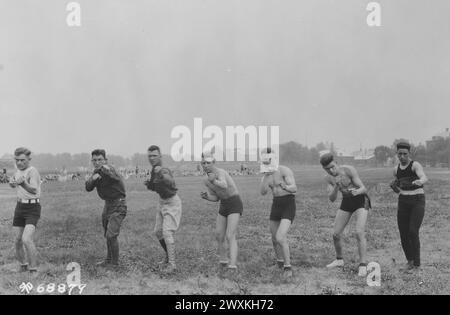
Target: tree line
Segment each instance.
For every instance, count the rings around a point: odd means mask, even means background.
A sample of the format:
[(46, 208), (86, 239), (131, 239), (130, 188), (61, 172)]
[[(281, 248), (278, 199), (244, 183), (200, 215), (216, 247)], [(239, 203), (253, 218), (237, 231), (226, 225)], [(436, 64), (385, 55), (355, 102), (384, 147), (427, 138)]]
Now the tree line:
[[(91, 157), (89, 153), (83, 153), (75, 154), (65, 153), (55, 154), (43, 153), (41, 154), (32, 154), (33, 165), (42, 170), (53, 171), (60, 171), (64, 169), (71, 171), (75, 171), (81, 168), (91, 168)], [(319, 143), (313, 147), (308, 147), (296, 142), (292, 141), (280, 145), (280, 162), (287, 164), (310, 165), (317, 165), (320, 157), (320, 152), (326, 150), (336, 153), (335, 147), (333, 143)], [(426, 146), (422, 144), (412, 144), (411, 154), (413, 159), (430, 166), (450, 166), (450, 139), (440, 138), (431, 142)], [(129, 167), (150, 168), (146, 154), (136, 153), (130, 157), (125, 157), (118, 155), (108, 155), (109, 162), (117, 167)], [(374, 152), (374, 156), (377, 166), (385, 166), (389, 160), (395, 161), (396, 155), (396, 144), (401, 141), (408, 141), (404, 139), (396, 139), (391, 146), (380, 145), (375, 148)], [(164, 156), (164, 160), (167, 166), (172, 166), (176, 164), (170, 156)], [(10, 158), (12, 163), (12, 156), (3, 156), (3, 163)]]

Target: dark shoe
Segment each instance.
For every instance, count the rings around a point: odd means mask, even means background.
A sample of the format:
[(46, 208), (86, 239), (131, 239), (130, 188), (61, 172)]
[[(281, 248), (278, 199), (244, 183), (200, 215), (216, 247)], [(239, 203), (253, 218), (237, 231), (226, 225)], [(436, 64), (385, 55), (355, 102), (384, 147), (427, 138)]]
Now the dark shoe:
[(282, 274), (283, 279), (288, 279), (292, 278), (293, 274), (292, 267), (288, 266), (284, 266), (286, 267), (283, 267), (283, 276)]
[(227, 261), (220, 261), (219, 264), (221, 268), (227, 268), (229, 264), (229, 262)]
[(167, 275), (175, 273), (177, 270), (176, 265), (174, 264), (169, 263), (162, 271), (164, 275), (165, 274)]
[(37, 268), (32, 268), (34, 269), (29, 269), (29, 273), (30, 277), (34, 279), (35, 278), (38, 276), (38, 272)]

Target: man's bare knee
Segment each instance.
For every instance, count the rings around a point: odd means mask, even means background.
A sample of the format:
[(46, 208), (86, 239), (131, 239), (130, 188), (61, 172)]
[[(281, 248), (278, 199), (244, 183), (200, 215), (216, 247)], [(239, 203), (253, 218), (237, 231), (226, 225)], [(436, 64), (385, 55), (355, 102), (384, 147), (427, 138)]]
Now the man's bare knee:
[(154, 233), (154, 234), (158, 240), (162, 240), (163, 238), (163, 231), (161, 230), (156, 230)]
[(365, 239), (365, 232), (360, 230), (357, 230), (355, 233), (355, 237), (359, 242)]
[(226, 236), (227, 241), (228, 241), (230, 242), (235, 240), (236, 236), (236, 234), (234, 233), (227, 233)]
[(223, 243), (225, 240), (225, 235), (219, 232), (216, 232), (216, 236), (215, 234), (216, 239), (219, 243)]
[(21, 243), (22, 241), (23, 245), (27, 246), (27, 247), (31, 245), (33, 245), (33, 241), (32, 237), (28, 236), (22, 236)]
[(18, 238), (17, 239), (16, 237), (15, 242), (16, 247), (20, 247), (24, 245), (23, 244), (22, 237)]
[(286, 236), (284, 235), (279, 234), (281, 235), (276, 235), (276, 238), (275, 239), (277, 243), (281, 245), (285, 243), (286, 240)]
[(272, 239), (271, 237), (272, 241), (273, 244), (278, 244), (278, 242), (276, 236), (277, 235), (272, 235)]

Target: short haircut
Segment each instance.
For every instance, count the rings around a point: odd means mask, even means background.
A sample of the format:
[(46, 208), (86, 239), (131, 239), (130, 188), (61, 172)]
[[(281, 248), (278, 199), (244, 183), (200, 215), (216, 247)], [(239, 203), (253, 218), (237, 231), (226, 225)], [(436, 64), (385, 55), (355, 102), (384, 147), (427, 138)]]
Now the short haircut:
[(99, 155), (103, 156), (104, 159), (106, 159), (106, 154), (105, 150), (101, 149), (96, 149), (92, 151), (91, 156), (101, 156)]
[(14, 153), (15, 156), (19, 156), (23, 154), (27, 156), (28, 157), (30, 157), (31, 153), (32, 152), (28, 149), (24, 147), (20, 147), (16, 149)]
[(400, 142), (395, 146), (397, 146), (397, 150), (402, 149), (407, 149), (409, 152), (411, 149), (411, 145), (409, 143), (405, 142)]
[(161, 151), (159, 147), (160, 146), (155, 145), (151, 145), (148, 149), (149, 153), (151, 151), (158, 151), (161, 155)]
[(334, 157), (332, 153), (324, 153), (320, 158), (320, 164), (324, 167), (328, 165), (332, 162), (334, 161)]

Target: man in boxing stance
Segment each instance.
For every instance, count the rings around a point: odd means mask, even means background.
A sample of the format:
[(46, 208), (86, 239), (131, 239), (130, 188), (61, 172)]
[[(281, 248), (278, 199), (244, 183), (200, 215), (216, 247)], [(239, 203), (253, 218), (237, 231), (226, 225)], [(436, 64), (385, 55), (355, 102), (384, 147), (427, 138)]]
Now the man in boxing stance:
[(369, 198), (367, 195), (367, 190), (354, 167), (346, 165), (338, 165), (332, 153), (327, 153), (321, 156), (320, 162), (323, 168), (328, 174), (326, 177), (326, 182), (328, 186), (329, 200), (333, 203), (337, 198), (339, 190), (343, 197), (341, 205), (337, 213), (335, 218), (333, 238), (336, 254), (336, 259), (326, 267), (331, 268), (344, 266), (342, 250), (342, 235), (353, 214), (356, 216), (356, 237), (358, 245), (359, 257), (359, 266), (358, 275), (364, 278), (367, 274), (367, 269), (366, 252), (367, 246), (365, 234), (365, 228), (367, 220), (368, 212), (371, 207)]
[[(214, 202), (220, 201), (219, 213), (216, 222), (216, 237), (218, 244), (218, 251), (220, 258), (220, 266), (227, 267), (229, 271), (233, 272), (237, 270), (238, 244), (236, 238), (239, 220), (243, 212), (243, 204), (236, 186), (230, 175), (224, 170), (216, 166), (216, 161), (211, 153), (204, 153), (202, 156), (202, 166), (206, 176), (204, 183), (207, 188), (207, 192), (202, 192), (201, 197), (206, 200)], [(228, 242), (229, 248), (229, 261), (228, 259), (225, 247), (225, 238)]]
[(11, 188), (15, 188), (17, 193), (17, 202), (14, 214), (13, 225), (16, 232), (16, 240), (15, 244), (16, 250), (16, 257), (20, 264), (20, 271), (24, 272), (28, 271), (32, 274), (37, 274), (37, 251), (34, 242), (34, 236), (37, 224), (41, 215), (41, 207), (40, 203), (41, 185), (39, 172), (34, 167), (30, 165), (31, 157), (31, 150), (22, 147), (15, 150), (14, 157), (17, 168), (16, 173), (10, 179), (9, 184)]
[[(270, 216), (270, 229), (272, 236), (272, 240), (277, 260), (277, 264), (280, 269), (283, 268), (284, 276), (288, 277), (292, 276), (292, 269), (290, 259), (290, 251), (287, 238), (287, 234), (295, 216), (296, 208), (295, 196), (297, 189), (293, 172), (287, 167), (279, 165), (276, 169), (265, 172), (260, 185), (260, 191), (262, 195), (266, 195), (271, 189), (273, 197), (273, 201)], [(275, 157), (272, 150), (268, 148), (261, 153), (261, 163), (265, 165), (270, 165)]]
[(397, 143), (397, 155), (400, 162), (398, 166), (394, 169), (394, 180), (391, 184), (391, 188), (399, 195), (398, 204), (398, 214), (397, 218), (402, 247), (407, 260), (406, 270), (419, 270), (421, 265), (419, 232), (425, 213), (425, 200), (424, 185), (428, 180), (420, 163), (411, 159), (410, 155), (411, 145), (405, 142)]
[(95, 168), (92, 175), (87, 180), (85, 184), (86, 191), (91, 192), (95, 187), (100, 198), (105, 201), (105, 205), (102, 215), (102, 223), (107, 245), (107, 256), (105, 260), (97, 264), (97, 266), (114, 267), (118, 267), (119, 263), (119, 245), (118, 238), (123, 220), (125, 219), (127, 213), (127, 209), (125, 187), (122, 178), (114, 168), (108, 164), (105, 150), (97, 149), (91, 152), (92, 162)]
[(165, 260), (160, 263), (164, 268), (163, 272), (168, 273), (172, 273), (176, 271), (175, 251), (175, 241), (174, 234), (179, 228), (182, 212), (182, 204), (177, 192), (178, 190), (171, 171), (167, 168), (163, 167), (162, 162), (162, 157), (160, 147), (153, 145), (148, 148), (148, 159), (152, 167), (151, 178), (144, 183), (148, 189), (157, 193), (160, 197), (158, 210), (156, 216), (154, 232), (166, 254)]

